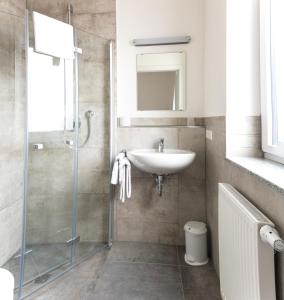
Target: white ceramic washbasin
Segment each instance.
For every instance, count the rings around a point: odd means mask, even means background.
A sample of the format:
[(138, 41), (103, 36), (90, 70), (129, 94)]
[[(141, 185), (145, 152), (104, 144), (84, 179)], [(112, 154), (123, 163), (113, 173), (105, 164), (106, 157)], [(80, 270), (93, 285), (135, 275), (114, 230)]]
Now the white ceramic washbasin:
[(138, 150), (133, 150), (126, 153), (129, 159), (134, 165), (136, 167), (142, 171), (153, 174), (160, 175), (164, 175), (177, 173), (191, 165), (195, 158), (196, 154), (192, 151), (188, 151), (175, 149), (164, 149), (164, 152), (159, 152), (155, 149), (142, 149)]

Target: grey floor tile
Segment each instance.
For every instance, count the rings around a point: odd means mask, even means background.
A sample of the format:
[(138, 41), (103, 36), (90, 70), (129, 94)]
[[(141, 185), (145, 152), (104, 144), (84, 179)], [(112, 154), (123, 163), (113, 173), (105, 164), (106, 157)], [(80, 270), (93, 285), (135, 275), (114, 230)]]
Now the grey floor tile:
[(76, 258), (81, 258), (87, 256), (91, 253), (93, 253), (97, 251), (98, 249), (102, 249), (105, 247), (105, 243), (101, 242), (81, 242), (79, 243), (78, 243), (76, 248), (75, 253)]
[(101, 271), (104, 265), (108, 255), (109, 251), (106, 249), (102, 249), (102, 250), (98, 252), (92, 257), (80, 263), (80, 264), (70, 271), (71, 273), (75, 273), (77, 277), (83, 278), (87, 277), (88, 278), (95, 279), (100, 275), (100, 271)]
[(219, 281), (215, 271), (211, 263), (206, 264), (208, 265), (202, 266), (196, 266), (180, 267), (181, 274), (185, 297), (186, 300), (209, 300), (207, 299), (214, 300), (221, 300), (220, 292), (219, 287)]
[[(63, 272), (70, 267), (70, 254), (71, 256), (70, 248), (63, 244), (59, 244), (31, 245), (28, 248), (34, 250), (26, 256), (25, 267), (25, 282), (31, 281), (26, 284), (23, 290), (23, 294), (26, 295), (43, 285), (42, 283), (36, 283), (32, 280), (45, 273), (48, 271), (48, 275), (51, 279)], [(47, 293), (46, 299), (53, 299), (53, 293), (58, 294), (61, 289), (60, 285), (68, 284), (68, 282), (76, 279), (81, 280), (95, 280), (99, 273), (99, 271), (103, 266), (109, 252), (108, 250), (104, 249), (102, 243), (87, 242), (78, 244), (76, 254), (76, 259), (80, 260), (82, 258), (92, 253), (96, 253), (93, 257), (82, 262), (76, 267), (62, 277), (41, 290), (40, 293)], [(19, 260), (11, 259), (9, 265), (15, 269), (15, 278), (18, 280), (19, 267), (16, 268), (19, 263)], [(66, 299), (71, 298), (66, 289)], [(47, 271), (55, 266), (59, 266), (53, 270)], [(64, 281), (59, 281), (64, 278), (68, 278)], [(49, 295), (50, 288), (52, 290)], [(58, 300), (62, 298), (54, 298)]]
[[(34, 245), (29, 247), (33, 251), (29, 254), (32, 259), (34, 263), (36, 271), (41, 274), (52, 268), (70, 261), (71, 253), (70, 248), (68, 248), (66, 244), (61, 243)], [(30, 275), (25, 273), (25, 279), (27, 280), (31, 279)]]
[(80, 264), (72, 270), (55, 281), (44, 287), (39, 291), (26, 299), (31, 300), (131, 300), (202, 300), (221, 300), (219, 289), (219, 282), (214, 269), (211, 263), (200, 267), (192, 267), (183, 263), (183, 259), (184, 251), (182, 247), (179, 248), (179, 267), (177, 264), (177, 255), (176, 248), (161, 245), (138, 243), (115, 243), (113, 247), (110, 251), (105, 249)]
[(178, 257), (178, 264), (182, 266), (187, 266), (189, 265), (185, 262), (184, 258), (185, 252), (185, 246), (179, 246), (177, 247)]
[(145, 243), (133, 242), (115, 242), (110, 252), (108, 259), (110, 261), (117, 261), (136, 262), (155, 263), (164, 264), (168, 264), (177, 265), (177, 253), (176, 246), (171, 246), (156, 244)]
[(96, 285), (96, 280), (100, 275), (108, 253), (109, 251), (105, 250), (99, 252), (94, 256), (88, 259), (77, 266), (69, 272), (65, 274), (59, 278), (55, 281), (44, 287), (33, 295), (27, 298), (31, 300), (69, 300), (94, 299), (94, 292)]
[(94, 279), (81, 278), (78, 276), (73, 274), (69, 274), (63, 278), (58, 279), (57, 281), (42, 289), (42, 290), (27, 298), (29, 300), (72, 300), (91, 299), (90, 296), (94, 294), (96, 283)]
[(210, 291), (204, 290), (198, 290), (200, 291), (194, 290), (184, 290), (184, 300), (222, 300), (221, 296), (219, 296), (215, 294), (210, 294)]
[(102, 300), (146, 300), (162, 299), (167, 300), (183, 300), (183, 294), (178, 267), (172, 266), (154, 264), (132, 263), (110, 262), (105, 265), (104, 272), (97, 282), (97, 286), (95, 292), (95, 299)]

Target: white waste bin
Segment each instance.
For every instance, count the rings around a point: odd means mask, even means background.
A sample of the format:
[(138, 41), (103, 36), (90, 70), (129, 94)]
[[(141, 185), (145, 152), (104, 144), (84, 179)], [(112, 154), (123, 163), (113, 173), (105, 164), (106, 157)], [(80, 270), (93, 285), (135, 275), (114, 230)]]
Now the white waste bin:
[(14, 278), (13, 276), (8, 270), (0, 268), (0, 299), (3, 300), (13, 300), (14, 286)]
[(207, 231), (206, 224), (202, 222), (192, 221), (186, 223), (184, 227), (185, 233), (186, 249), (185, 258), (185, 262), (190, 265), (197, 266), (204, 265), (208, 263), (207, 244)]

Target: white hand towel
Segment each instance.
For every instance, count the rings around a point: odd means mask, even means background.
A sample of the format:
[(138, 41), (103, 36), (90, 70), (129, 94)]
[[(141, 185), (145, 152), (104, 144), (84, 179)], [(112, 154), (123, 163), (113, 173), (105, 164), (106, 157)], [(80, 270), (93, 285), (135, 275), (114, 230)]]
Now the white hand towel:
[(125, 153), (121, 153), (119, 154), (118, 154), (115, 160), (113, 167), (111, 179), (111, 184), (115, 185), (119, 183), (119, 168), (120, 160), (124, 158), (125, 157)]
[(119, 173), (120, 193), (120, 200), (123, 202), (125, 202), (125, 197), (130, 198), (131, 196), (131, 165), (128, 159), (125, 157), (119, 161)]

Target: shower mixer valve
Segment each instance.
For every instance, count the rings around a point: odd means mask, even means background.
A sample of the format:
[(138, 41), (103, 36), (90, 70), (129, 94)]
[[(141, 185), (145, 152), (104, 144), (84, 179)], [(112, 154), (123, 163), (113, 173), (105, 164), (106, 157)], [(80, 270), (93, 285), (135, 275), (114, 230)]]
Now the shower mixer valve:
[(262, 241), (267, 243), (275, 250), (279, 252), (284, 252), (284, 241), (279, 235), (278, 231), (274, 228), (268, 225), (265, 225), (261, 227), (260, 232), (260, 236)]
[(90, 110), (88, 110), (87, 112), (86, 110), (85, 116), (88, 118), (90, 118), (94, 116), (95, 115), (94, 111)]

